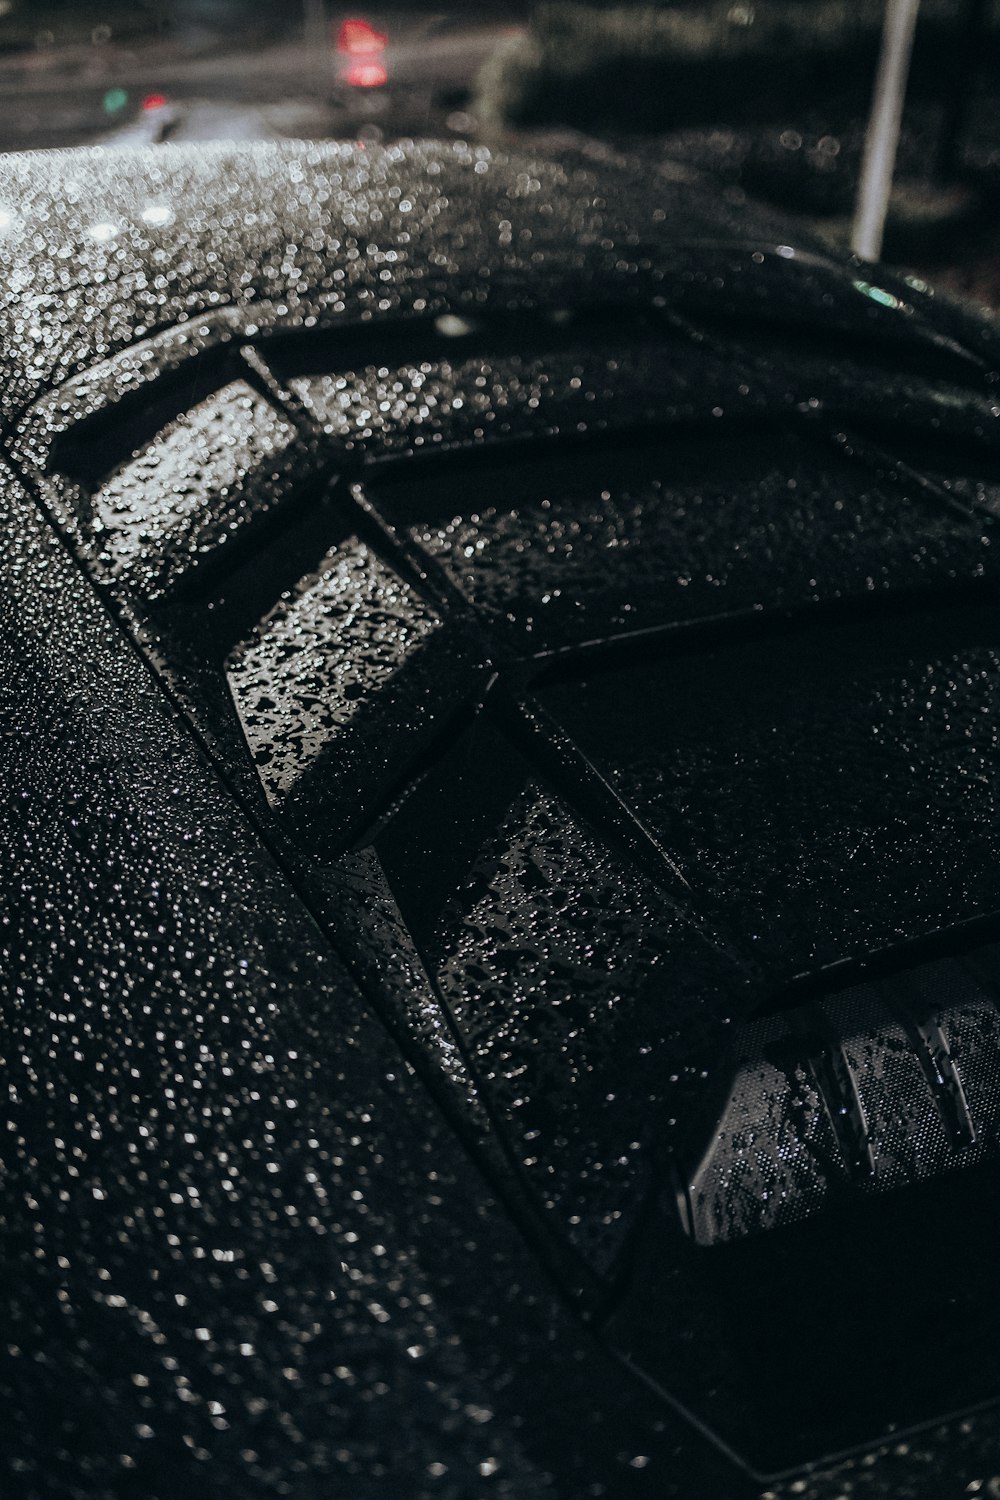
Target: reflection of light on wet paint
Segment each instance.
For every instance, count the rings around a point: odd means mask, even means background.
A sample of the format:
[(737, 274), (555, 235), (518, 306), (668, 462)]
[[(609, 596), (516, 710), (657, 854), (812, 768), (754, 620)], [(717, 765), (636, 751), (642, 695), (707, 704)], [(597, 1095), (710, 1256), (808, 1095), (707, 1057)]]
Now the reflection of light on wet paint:
[(856, 280), (851, 283), (855, 289), (879, 305), (894, 309), (899, 309), (902, 305), (899, 299), (885, 289), (879, 287), (860, 280)]
[(460, 316), (452, 314), (442, 314), (435, 319), (435, 327), (438, 333), (446, 337), (460, 337), (468, 335), (476, 331), (477, 327), (476, 323)]

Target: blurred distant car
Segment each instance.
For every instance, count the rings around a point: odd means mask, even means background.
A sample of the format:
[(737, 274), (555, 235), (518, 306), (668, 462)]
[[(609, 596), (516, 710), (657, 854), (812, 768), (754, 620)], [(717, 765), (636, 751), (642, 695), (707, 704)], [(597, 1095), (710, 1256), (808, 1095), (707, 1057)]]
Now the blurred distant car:
[(695, 178), (575, 155), (554, 162), (469, 146), (293, 145), (22, 156), (0, 163), (2, 429), (3, 938), (0, 1420), (4, 1496), (567, 1497), (926, 1497), (977, 1492), (998, 1466), (997, 1144), (1000, 1121), (997, 510), (998, 330), (887, 271), (843, 260)]
[(363, 19), (349, 18), (340, 23), (336, 30), (335, 44), (340, 64), (339, 78), (342, 83), (355, 88), (378, 88), (388, 82), (388, 72), (384, 62), (388, 36)]

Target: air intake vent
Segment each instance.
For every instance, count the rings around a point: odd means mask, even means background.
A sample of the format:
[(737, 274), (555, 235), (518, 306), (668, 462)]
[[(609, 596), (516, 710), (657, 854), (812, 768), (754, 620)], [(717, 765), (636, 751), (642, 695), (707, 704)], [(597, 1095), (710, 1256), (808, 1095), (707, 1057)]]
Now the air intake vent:
[[(679, 1170), (684, 1183), (686, 1221), (699, 1244), (716, 1244), (802, 1219), (856, 1187), (865, 1192), (880, 1191), (967, 1166), (996, 1153), (1000, 1131), (1000, 950), (989, 946), (957, 959), (941, 960), (748, 1024), (734, 1037), (727, 1069), (731, 1077), (725, 1101), (705, 1138), (704, 1156)], [(973, 978), (972, 966), (990, 982)]]
[(267, 514), (310, 478), (310, 458), (290, 422), (243, 381), (233, 382), (184, 413), (99, 483), (91, 497), (89, 528), (94, 547), (101, 546), (100, 560), (129, 587), (151, 599), (161, 596), (207, 558), (219, 559), (245, 528)]

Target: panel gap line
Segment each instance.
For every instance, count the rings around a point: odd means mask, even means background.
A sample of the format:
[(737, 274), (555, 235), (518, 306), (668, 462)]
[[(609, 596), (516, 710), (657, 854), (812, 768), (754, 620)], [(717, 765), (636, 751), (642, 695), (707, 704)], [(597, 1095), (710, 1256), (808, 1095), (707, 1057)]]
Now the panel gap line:
[(456, 621), (472, 631), (486, 647), (487, 633), (483, 617), (469, 601), (439, 562), (430, 556), (389, 519), (369, 497), (363, 481), (351, 484), (350, 495), (356, 509), (365, 519), (370, 530), (380, 538), (386, 560), (450, 621)]
[(328, 438), (321, 425), (306, 405), (278, 376), (253, 344), (243, 344), (239, 351), (249, 383), (262, 395), (271, 401), (290, 421), (304, 440), (309, 444), (328, 443)]
[(714, 953), (723, 952), (756, 989), (762, 984), (759, 967), (732, 930), (725, 916), (715, 911), (711, 903), (696, 895), (679, 865), (586, 755), (564, 733), (541, 707), (516, 698), (502, 679), (485, 707), (502, 733), (520, 750), (539, 776), (567, 806), (654, 884), (676, 918)]
[(383, 869), (382, 873), (397, 905), (430, 991), (449, 1029), (453, 1041), (476, 1088), (484, 1111), (492, 1128), (496, 1144), (520, 1192), (523, 1214), (533, 1229), (532, 1237), (537, 1252), (564, 1274), (572, 1267), (575, 1273), (570, 1291), (574, 1301), (584, 1298), (584, 1306), (580, 1310), (586, 1319), (588, 1310), (600, 1307), (608, 1289), (567, 1237), (556, 1238), (545, 1219), (537, 1194), (528, 1181), (523, 1164), (518, 1158), (504, 1120), (498, 1112), (489, 1087), (485, 1085), (473, 1051), (441, 986), (433, 960), (411, 928), (404, 909), (399, 904), (388, 873)]

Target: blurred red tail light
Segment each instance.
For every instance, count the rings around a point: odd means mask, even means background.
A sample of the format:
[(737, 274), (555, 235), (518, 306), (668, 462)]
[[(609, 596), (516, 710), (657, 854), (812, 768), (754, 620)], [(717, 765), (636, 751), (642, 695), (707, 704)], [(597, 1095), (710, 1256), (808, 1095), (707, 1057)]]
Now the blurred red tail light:
[(376, 30), (369, 22), (359, 19), (347, 19), (340, 26), (337, 35), (336, 47), (338, 51), (354, 57), (378, 55), (384, 50), (388, 40), (386, 35)]

